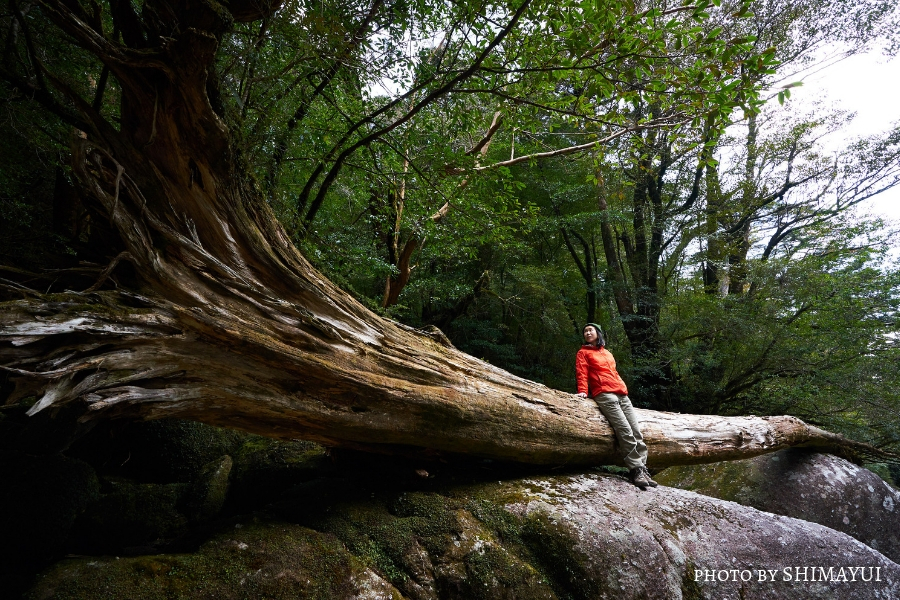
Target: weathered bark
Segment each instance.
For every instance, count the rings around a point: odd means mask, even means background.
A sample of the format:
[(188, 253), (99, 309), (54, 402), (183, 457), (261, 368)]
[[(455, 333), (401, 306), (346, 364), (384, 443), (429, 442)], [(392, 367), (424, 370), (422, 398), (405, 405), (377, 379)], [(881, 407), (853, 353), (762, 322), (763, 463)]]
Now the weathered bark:
[[(439, 343), (427, 336), (370, 314), (305, 313), (290, 303), (273, 316), (263, 317), (259, 305), (238, 310), (225, 301), (217, 305), (190, 305), (117, 292), (102, 292), (51, 301), (39, 299), (6, 303), (3, 307), (0, 358), (18, 385), (12, 399), (42, 393), (32, 412), (80, 399), (88, 406), (86, 417), (188, 418), (282, 438), (303, 438), (331, 445), (386, 452), (436, 451), (542, 464), (598, 464), (618, 461), (611, 430), (592, 402), (514, 376)], [(710, 462), (749, 457), (791, 446), (811, 446), (841, 452), (866, 449), (790, 417), (722, 417), (639, 411), (653, 466)], [(340, 293), (333, 295), (334, 308), (356, 308)]]
[[(462, 353), (428, 336), (373, 314), (321, 276), (297, 251), (248, 177), (232, 146), (229, 131), (209, 101), (208, 77), (219, 36), (227, 25), (222, 14), (203, 2), (153, 2), (165, 39), (155, 31), (133, 31), (123, 21), (122, 38), (160, 46), (136, 51), (109, 42), (70, 12), (65, 2), (47, 0), (42, 7), (59, 26), (102, 59), (120, 83), (123, 96), (121, 131), (116, 131), (84, 101), (77, 106), (93, 127), (88, 139), (76, 138), (72, 165), (85, 197), (94, 197), (104, 208), (141, 280), (139, 294), (122, 291), (70, 293), (49, 297), (24, 291), (28, 298), (0, 305), (0, 366), (17, 386), (9, 401), (36, 396), (31, 413), (76, 401), (87, 405), (86, 417), (188, 418), (283, 438), (301, 437), (326, 444), (392, 452), (422, 449), (544, 464), (592, 464), (617, 460), (611, 432), (592, 402), (521, 379)], [(713, 417), (641, 412), (654, 466), (744, 458), (794, 445), (845, 448), (845, 441), (789, 417)]]

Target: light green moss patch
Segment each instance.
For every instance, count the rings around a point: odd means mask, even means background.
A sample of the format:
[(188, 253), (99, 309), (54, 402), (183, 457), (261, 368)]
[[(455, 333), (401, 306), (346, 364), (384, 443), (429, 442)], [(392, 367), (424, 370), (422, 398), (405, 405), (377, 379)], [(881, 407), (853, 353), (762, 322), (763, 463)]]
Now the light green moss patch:
[(655, 480), (663, 485), (687, 490), (717, 498), (746, 504), (756, 485), (759, 474), (751, 459), (746, 460), (728, 461), (710, 464), (669, 467), (655, 476)]

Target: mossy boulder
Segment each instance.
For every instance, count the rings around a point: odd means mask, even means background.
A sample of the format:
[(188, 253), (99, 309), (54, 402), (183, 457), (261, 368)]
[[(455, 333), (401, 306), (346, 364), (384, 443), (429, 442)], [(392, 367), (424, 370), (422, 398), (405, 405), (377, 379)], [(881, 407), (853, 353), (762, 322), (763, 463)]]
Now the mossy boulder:
[(296, 440), (279, 440), (250, 434), (233, 453), (233, 466), (231, 470), (228, 503), (232, 510), (246, 510), (265, 505), (275, 501), (294, 486), (307, 482), (324, 474), (329, 470), (330, 464), (326, 449), (315, 443)]
[[(409, 598), (416, 600), (574, 599), (579, 598), (798, 600), (843, 597), (859, 599), (900, 597), (900, 565), (844, 534), (811, 522), (784, 517), (682, 490), (663, 487), (642, 492), (618, 476), (598, 474), (540, 477), (493, 483), (439, 484), (428, 481), (398, 489), (395, 482), (376, 486), (377, 473), (354, 480), (347, 476), (298, 485), (289, 498), (272, 506), (278, 510), (230, 525), (192, 554), (162, 554), (130, 558), (91, 558), (66, 560), (46, 571), (27, 597), (31, 598)], [(785, 568), (816, 567), (853, 568), (878, 569), (877, 579), (796, 581), (786, 581)]]
[(192, 521), (206, 521), (218, 515), (225, 503), (229, 485), (229, 478), (233, 464), (232, 458), (227, 455), (223, 456), (205, 465), (196, 479), (189, 487), (185, 504), (186, 513)]
[(250, 521), (213, 538), (194, 554), (153, 555), (125, 558), (103, 557), (64, 560), (41, 575), (26, 597), (32, 600), (48, 600), (52, 598), (95, 600), (137, 598), (144, 600), (266, 598), (273, 599), (319, 599), (324, 600), (358, 598), (401, 600), (401, 594), (362, 561), (353, 556), (335, 537), (293, 524), (280, 522), (259, 523)]
[(339, 503), (330, 507), (321, 515), (307, 521), (317, 529), (333, 534), (353, 552), (388, 580), (407, 597), (417, 600), (434, 600), (438, 598), (493, 599), (512, 598), (521, 600), (557, 598), (552, 586), (543, 573), (529, 562), (531, 555), (517, 540), (505, 540), (491, 521), (479, 518), (473, 513), (482, 506), (465, 494), (412, 491), (400, 493), (377, 493), (367, 500)]
[(197, 422), (177, 419), (165, 419), (144, 422), (102, 423), (71, 447), (69, 454), (80, 458), (92, 464), (100, 474), (127, 478), (147, 483), (190, 483), (198, 478), (204, 466), (224, 455), (232, 455), (242, 444), (249, 434), (212, 426)]
[(103, 496), (94, 502), (80, 515), (73, 528), (69, 545), (70, 551), (81, 554), (99, 554), (152, 552), (155, 547), (163, 544), (186, 531), (189, 523), (183, 507), (189, 488), (189, 484), (157, 484), (137, 483), (127, 480), (105, 479), (102, 486)]
[(660, 483), (735, 502), (769, 512), (814, 522), (848, 534), (895, 561), (900, 561), (900, 493), (872, 472), (833, 455), (809, 452), (799, 449), (790, 449), (749, 459), (704, 465), (670, 467), (656, 477)]

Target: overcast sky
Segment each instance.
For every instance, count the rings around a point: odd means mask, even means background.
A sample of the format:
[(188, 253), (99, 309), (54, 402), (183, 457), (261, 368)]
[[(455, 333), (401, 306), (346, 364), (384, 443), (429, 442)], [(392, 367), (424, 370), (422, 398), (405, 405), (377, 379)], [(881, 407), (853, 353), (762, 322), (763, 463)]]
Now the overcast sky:
[[(842, 136), (848, 138), (879, 133), (887, 130), (893, 124), (900, 122), (900, 58), (889, 60), (878, 51), (845, 59), (814, 73), (808, 74), (803, 80), (803, 86), (792, 90), (792, 101), (804, 106), (812, 101), (820, 99), (829, 99), (838, 108), (854, 111), (858, 115), (845, 128)], [(871, 212), (900, 222), (900, 185), (868, 201)], [(840, 140), (831, 140), (836, 148)]]

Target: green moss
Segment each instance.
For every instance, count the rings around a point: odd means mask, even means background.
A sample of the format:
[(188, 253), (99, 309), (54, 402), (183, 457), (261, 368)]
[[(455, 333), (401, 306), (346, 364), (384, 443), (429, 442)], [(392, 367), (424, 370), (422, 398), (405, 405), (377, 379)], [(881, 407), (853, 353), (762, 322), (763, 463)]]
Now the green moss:
[(434, 546), (434, 551), (440, 551), (443, 547), (438, 543), (446, 536), (460, 534), (460, 528), (453, 511), (459, 508), (460, 504), (453, 499), (436, 493), (426, 492), (411, 492), (400, 495), (391, 505), (391, 512), (402, 521), (408, 524), (411, 531)]
[(205, 521), (217, 515), (224, 506), (228, 489), (230, 472), (232, 468), (233, 462), (230, 456), (225, 455), (213, 461), (203, 467), (197, 479), (190, 486), (185, 504), (186, 514), (194, 521)]
[[(193, 555), (159, 555), (123, 559), (69, 560), (54, 566), (34, 589), (31, 597), (64, 598), (289, 598), (339, 598), (353, 594), (354, 579), (372, 569), (407, 597), (417, 597), (425, 586), (442, 598), (491, 599), (583, 598), (608, 596), (617, 574), (618, 557), (587, 556), (579, 549), (577, 532), (541, 510), (522, 517), (504, 508), (510, 504), (525, 505), (538, 498), (553, 504), (566, 478), (537, 483), (477, 484), (444, 486), (431, 480), (414, 480), (409, 491), (397, 492), (398, 483), (361, 468), (359, 475), (319, 478), (299, 484), (266, 509), (299, 521), (299, 525), (281, 522), (253, 523), (214, 538)], [(252, 473), (286, 474), (288, 482), (320, 474), (325, 451), (313, 444), (282, 442), (250, 435), (236, 452), (234, 473), (240, 463), (245, 486)], [(682, 592), (696, 592), (685, 576)]]
[(348, 553), (335, 538), (295, 525), (283, 523), (254, 523), (212, 539), (193, 555), (165, 555), (128, 558), (72, 559), (61, 562), (42, 575), (27, 597), (37, 599), (97, 600), (131, 598), (146, 600), (192, 598), (292, 598), (329, 600), (358, 594), (354, 581), (364, 570), (364, 565)]
[(691, 561), (686, 561), (685, 568), (681, 583), (682, 600), (703, 600), (704, 596), (700, 585), (695, 578), (695, 566)]
[(504, 547), (530, 566), (538, 576), (559, 598), (570, 599), (592, 597), (605, 597), (609, 592), (605, 587), (605, 582), (597, 580), (596, 575), (589, 574), (590, 557), (584, 555), (576, 546), (577, 534), (552, 519), (549, 514), (541, 511), (532, 512), (523, 518), (508, 511), (504, 507), (512, 504), (525, 505), (536, 499), (546, 500), (563, 493), (555, 487), (569, 479), (564, 477), (551, 480), (548, 486), (518, 482), (514, 485), (483, 485), (465, 492), (470, 496), (469, 505), (474, 515), (496, 532)]
[[(552, 598), (573, 596), (568, 589), (554, 580), (552, 568), (546, 568), (547, 557), (542, 542), (533, 536), (534, 528), (527, 521), (503, 508), (505, 504), (531, 499), (527, 492), (518, 486), (476, 484), (452, 489), (445, 495), (436, 493), (408, 492), (396, 498), (391, 505), (392, 513), (398, 518), (383, 529), (392, 531), (392, 535), (413, 536), (425, 547), (435, 563), (459, 562), (459, 568), (466, 576), (458, 581), (448, 580), (437, 583), (446, 592), (456, 590), (450, 596), (468, 598)], [(569, 560), (571, 549), (559, 550)]]
[(471, 598), (513, 598), (517, 600), (544, 599), (557, 597), (546, 579), (539, 571), (516, 555), (497, 545), (489, 545), (479, 550), (471, 552), (466, 556), (464, 561), (467, 576), (462, 597)]
[(329, 468), (327, 451), (321, 446), (311, 442), (278, 440), (250, 434), (233, 453), (234, 463), (230, 478), (229, 505), (236, 510), (243, 510), (267, 504), (275, 499), (292, 487), (316, 477)]
[(548, 576), (559, 596), (565, 598), (587, 598), (600, 597), (604, 591), (599, 582), (589, 575), (586, 567), (588, 560), (575, 546), (572, 534), (550, 519), (549, 515), (539, 512), (532, 512), (523, 520), (522, 537), (535, 561)]
[(467, 506), (474, 516), (496, 532), (501, 540), (513, 543), (522, 543), (522, 520), (505, 509), (499, 504), (483, 499), (472, 499)]
[(696, 465), (669, 467), (655, 476), (656, 481), (663, 485), (692, 491), (717, 498), (746, 504), (751, 493), (755, 486), (754, 482), (758, 479), (759, 475), (751, 460), (741, 460), (737, 461), (728, 461), (705, 465)]
[(426, 517), (414, 515), (399, 517), (394, 515), (381, 503), (357, 503), (337, 506), (330, 512), (335, 516), (328, 516), (320, 522), (321, 529), (338, 537), (350, 551), (379, 572), (396, 586), (402, 586), (410, 576), (411, 567), (407, 562), (415, 540), (419, 539), (429, 553), (443, 554), (454, 526), (448, 519), (438, 519), (432, 522)]
[(186, 483), (196, 480), (204, 466), (226, 454), (230, 455), (239, 448), (247, 434), (186, 420), (166, 419), (146, 422), (112, 423), (101, 423), (90, 434), (71, 447), (70, 453), (94, 465), (101, 474), (126, 477), (149, 483)]
[[(472, 502), (464, 496), (449, 495), (428, 491), (411, 491), (399, 494), (375, 495), (368, 500), (333, 505), (313, 526), (339, 538), (351, 552), (389, 580), (399, 589), (408, 593), (418, 584), (434, 585), (439, 596), (465, 598), (555, 598), (544, 576), (517, 553), (508, 549), (492, 525), (501, 523), (507, 535), (518, 527), (512, 515), (484, 501)], [(467, 509), (471, 506), (477, 509), (480, 517), (491, 517), (482, 521)], [(425, 564), (435, 565), (433, 573), (422, 572)]]

